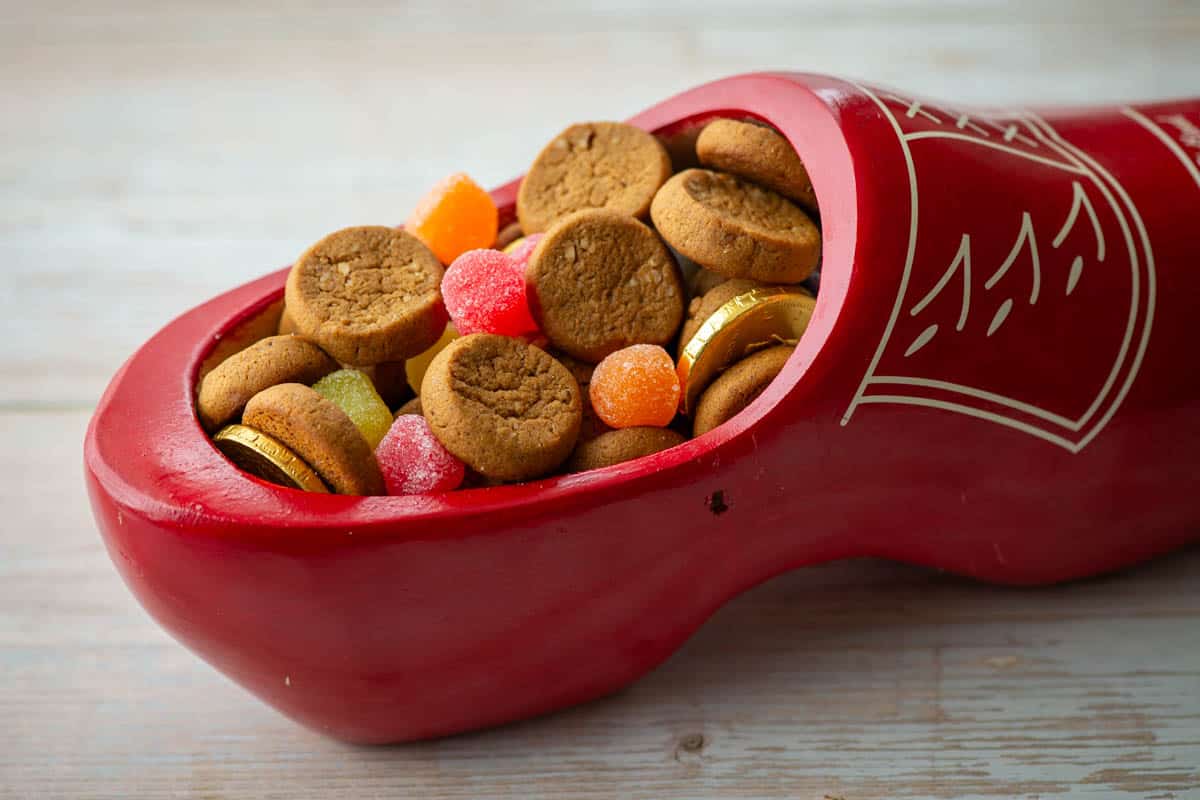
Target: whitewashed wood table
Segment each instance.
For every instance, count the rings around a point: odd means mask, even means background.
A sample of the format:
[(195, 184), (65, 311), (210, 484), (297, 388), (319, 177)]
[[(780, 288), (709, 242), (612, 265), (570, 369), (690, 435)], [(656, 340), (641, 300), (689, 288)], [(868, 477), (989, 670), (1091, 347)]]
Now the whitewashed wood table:
[(91, 406), (122, 359), (167, 319), (213, 293), (285, 263), (322, 233), (347, 224), (400, 221), (424, 187), (444, 173), (466, 168), (487, 184), (510, 178), (557, 128), (576, 119), (622, 117), (695, 82), (755, 68), (789, 67), (855, 75), (945, 99), (996, 103), (1113, 100), (1200, 93), (1200, 12), (1194, 3), (717, 2), (573, 2), (517, 7), (483, 4), (454, 12), (435, 2), (323, 10), (320, 4), (54, 3), (0, 4), (0, 530), (0, 797), (391, 797), (686, 798), (1200, 797), (1200, 551), (1193, 549), (1121, 574), (1044, 590), (1004, 590), (897, 565), (855, 561), (785, 575), (735, 600), (662, 667), (622, 694), (566, 712), (482, 733), (408, 746), (362, 749), (326, 741), (283, 720), (173, 642), (136, 606), (106, 559), (87, 510), (81, 479), (81, 440)]

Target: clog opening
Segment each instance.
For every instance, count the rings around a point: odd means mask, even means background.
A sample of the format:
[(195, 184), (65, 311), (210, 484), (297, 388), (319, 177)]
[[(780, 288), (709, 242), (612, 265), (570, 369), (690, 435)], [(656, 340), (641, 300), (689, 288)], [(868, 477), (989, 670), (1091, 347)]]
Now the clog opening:
[[(705, 109), (666, 123), (653, 119), (653, 110), (632, 121), (656, 133), (674, 155), (694, 144), (696, 134), (709, 122), (722, 117), (768, 125), (788, 138), (808, 170), (820, 210), (812, 215), (822, 229), (821, 256), (816, 270), (805, 285), (817, 296), (810, 322), (781, 370), (749, 404), (729, 420), (702, 434), (661, 452), (585, 472), (554, 475), (515, 485), (552, 489), (605, 479), (626, 480), (642, 474), (660, 472), (715, 452), (730, 440), (751, 431), (802, 380), (831, 331), (847, 293), (856, 219), (853, 173), (846, 144), (829, 110), (814, 93), (791, 94), (791, 102), (774, 107)], [(214, 345), (195, 367), (193, 386), (225, 357), (250, 344), (276, 332), (283, 307), (281, 286), (231, 318), (214, 340)], [(502, 224), (514, 218), (514, 201), (519, 180), (494, 190)], [(458, 489), (454, 492), (500, 493), (514, 487), (510, 485)], [(282, 486), (264, 484), (284, 493), (298, 491)], [(247, 480), (262, 482), (249, 473), (242, 473)], [(676, 426), (689, 425), (689, 420), (677, 420)]]

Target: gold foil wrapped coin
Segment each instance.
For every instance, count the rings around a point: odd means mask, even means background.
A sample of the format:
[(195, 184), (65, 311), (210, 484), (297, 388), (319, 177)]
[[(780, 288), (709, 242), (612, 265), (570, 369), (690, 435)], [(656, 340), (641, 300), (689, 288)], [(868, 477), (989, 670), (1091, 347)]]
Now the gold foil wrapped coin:
[(687, 415), (694, 408), (704, 388), (724, 369), (749, 354), (775, 344), (795, 344), (808, 326), (816, 300), (801, 288), (760, 287), (734, 297), (723, 305), (706, 320), (681, 350), (677, 369), (683, 391), (680, 395), (680, 410)]
[(221, 452), (241, 469), (266, 481), (289, 487), (311, 492), (328, 493), (328, 488), (308, 464), (278, 440), (248, 426), (237, 424), (231, 424), (221, 429), (213, 438), (214, 443)]

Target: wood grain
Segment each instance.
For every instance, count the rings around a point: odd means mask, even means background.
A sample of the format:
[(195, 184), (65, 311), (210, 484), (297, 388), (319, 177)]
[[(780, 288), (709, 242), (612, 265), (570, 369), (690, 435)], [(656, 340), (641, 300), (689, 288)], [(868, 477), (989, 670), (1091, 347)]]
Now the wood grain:
[(796, 572), (756, 588), (723, 609), (673, 658), (634, 687), (600, 702), (501, 729), (404, 747), (352, 748), (318, 738), (266, 708), (167, 637), (142, 613), (109, 564), (88, 512), (79, 465), (88, 410), (119, 363), (163, 322), (210, 295), (283, 264), (320, 235), (345, 224), (401, 221), (425, 185), (459, 168), (492, 185), (515, 175), (557, 128), (576, 119), (622, 117), (694, 83), (734, 72), (780, 66), (854, 75), (966, 103), (1094, 102), (1200, 92), (1200, 9), (1188, 2), (826, 2), (695, 0), (449, 5), (431, 1), (407, 3), (198, 3), (4, 3), (0, 12), (0, 443), (0, 798), (124, 797), (727, 798), (1200, 798), (1200, 550), (1192, 550), (1118, 575), (1046, 590), (1001, 590), (899, 565), (854, 561)]

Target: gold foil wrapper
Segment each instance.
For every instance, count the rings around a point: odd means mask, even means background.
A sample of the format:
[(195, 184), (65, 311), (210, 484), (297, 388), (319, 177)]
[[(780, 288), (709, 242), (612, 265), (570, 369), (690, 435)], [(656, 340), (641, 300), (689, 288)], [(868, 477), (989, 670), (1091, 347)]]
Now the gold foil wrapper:
[(221, 452), (242, 470), (272, 483), (311, 492), (328, 493), (328, 488), (310, 466), (286, 446), (275, 439), (248, 426), (237, 424), (231, 424), (221, 429), (213, 438), (214, 443)]
[(729, 300), (707, 319), (681, 350), (677, 368), (681, 384), (680, 409), (685, 415), (693, 410), (702, 392), (720, 372), (742, 358), (766, 347), (778, 344), (795, 344), (808, 326), (816, 300), (802, 288), (763, 287), (750, 290)]

